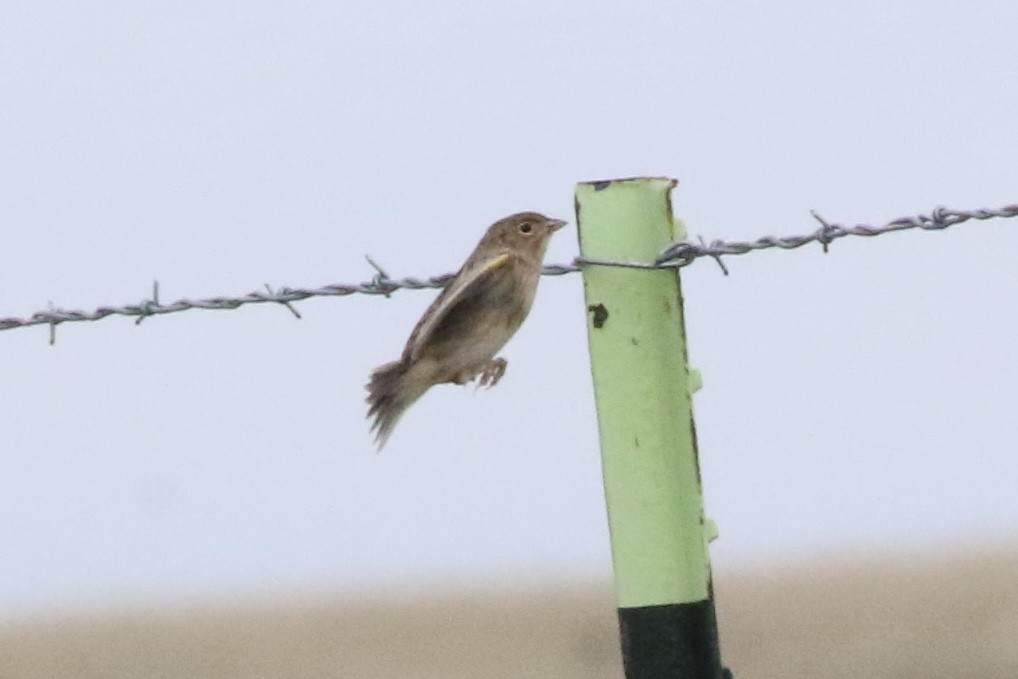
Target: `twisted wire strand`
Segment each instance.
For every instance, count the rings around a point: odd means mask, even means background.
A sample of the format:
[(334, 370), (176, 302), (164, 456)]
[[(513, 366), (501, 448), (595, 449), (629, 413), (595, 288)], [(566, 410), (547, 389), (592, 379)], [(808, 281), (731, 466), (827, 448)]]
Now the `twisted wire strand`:
[[(550, 264), (543, 267), (543, 276), (559, 276), (577, 272), (584, 266), (612, 266), (643, 269), (683, 268), (702, 258), (712, 258), (727, 276), (728, 270), (721, 258), (774, 248), (789, 250), (820, 242), (825, 253), (835, 240), (848, 236), (871, 237), (899, 231), (915, 229), (937, 231), (972, 220), (983, 220), (1018, 217), (1018, 203), (994, 209), (955, 210), (937, 206), (930, 214), (901, 217), (879, 226), (860, 224), (848, 226), (828, 222), (814, 211), (812, 215), (821, 226), (810, 234), (779, 237), (765, 236), (749, 241), (682, 241), (670, 244), (651, 262), (635, 262), (577, 257), (570, 264)], [(0, 331), (39, 325), (50, 326), (50, 343), (55, 342), (55, 327), (62, 323), (100, 320), (113, 315), (134, 317), (138, 323), (151, 316), (181, 312), (193, 309), (230, 310), (249, 304), (272, 303), (283, 305), (298, 318), (302, 317), (292, 303), (315, 297), (339, 297), (357, 294), (388, 296), (401, 289), (436, 289), (444, 287), (456, 274), (449, 273), (422, 278), (408, 277), (395, 279), (368, 256), (368, 262), (378, 272), (370, 281), (353, 284), (336, 283), (314, 288), (286, 287), (274, 289), (265, 284), (265, 291), (257, 290), (238, 297), (215, 297), (199, 299), (181, 299), (165, 304), (160, 302), (158, 281), (153, 286), (152, 296), (136, 304), (98, 307), (90, 311), (70, 310), (51, 306), (26, 318), (10, 317), (0, 319)]]
[(815, 242), (821, 243), (825, 253), (832, 241), (848, 236), (872, 237), (898, 231), (917, 229), (932, 231), (940, 230), (972, 220), (985, 220), (997, 218), (1010, 218), (1018, 216), (1018, 204), (1011, 204), (997, 209), (955, 210), (937, 206), (929, 215), (908, 216), (895, 219), (880, 226), (861, 224), (850, 226), (829, 223), (813, 210), (811, 214), (820, 223), (821, 227), (811, 234), (781, 237), (765, 236), (752, 241), (726, 241), (716, 240), (707, 245), (686, 241), (675, 243), (665, 248), (655, 261), (656, 265), (667, 265), (684, 266), (701, 257), (717, 258), (721, 256), (745, 254), (752, 251), (772, 248), (793, 249)]

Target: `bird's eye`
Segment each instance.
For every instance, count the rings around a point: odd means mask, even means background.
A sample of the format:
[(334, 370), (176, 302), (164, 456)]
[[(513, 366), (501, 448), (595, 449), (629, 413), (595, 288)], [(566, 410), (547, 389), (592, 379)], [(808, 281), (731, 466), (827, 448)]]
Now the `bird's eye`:
[(519, 231), (524, 234), (530, 234), (533, 229), (533, 225), (528, 222), (523, 222), (519, 227)]

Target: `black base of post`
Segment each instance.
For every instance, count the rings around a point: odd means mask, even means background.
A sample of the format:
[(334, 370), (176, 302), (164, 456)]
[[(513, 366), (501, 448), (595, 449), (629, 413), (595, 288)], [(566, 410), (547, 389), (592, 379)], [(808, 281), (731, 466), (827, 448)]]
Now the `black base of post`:
[(627, 608), (618, 609), (623, 662), (626, 679), (730, 679), (732, 673), (722, 669), (713, 601), (709, 599), (700, 602)]

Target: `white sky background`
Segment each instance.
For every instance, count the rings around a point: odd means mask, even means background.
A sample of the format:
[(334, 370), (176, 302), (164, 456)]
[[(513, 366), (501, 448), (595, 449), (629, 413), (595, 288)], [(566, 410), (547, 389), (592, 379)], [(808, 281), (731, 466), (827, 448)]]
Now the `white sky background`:
[[(367, 252), (398, 277), (455, 270), (491, 220), (527, 208), (570, 219), (575, 181), (646, 174), (676, 176), (675, 209), (696, 236), (737, 238), (812, 232), (811, 207), (833, 221), (877, 223), (936, 207), (994, 207), (1018, 201), (1018, 4), (1010, 2), (800, 2), (562, 3), (552, 11), (540, 3), (191, 3), (177, 10), (153, 3), (3, 3), (0, 18), (0, 316), (25, 316), (48, 305), (82, 308), (141, 301), (158, 278), (163, 299), (242, 294), (266, 284), (295, 286), (368, 280)], [(433, 291), (301, 302), (302, 322), (277, 305), (163, 316), (136, 326), (124, 318), (61, 326), (50, 348), (45, 327), (0, 333), (0, 617), (98, 604), (106, 607), (199, 597), (402, 583), (608, 577), (610, 565), (579, 275), (543, 279), (534, 311), (506, 352), (510, 372), (494, 391), (438, 387), (409, 412), (382, 455), (371, 452), (362, 387), (372, 367), (395, 358)], [(729, 258), (730, 278), (704, 260), (684, 272), (692, 361), (704, 373), (697, 411), (707, 506), (722, 532), (712, 551), (716, 569), (736, 569), (864, 549), (922, 549), (1014, 540), (1018, 531), (1018, 367), (1015, 310), (1018, 220), (998, 220), (950, 230), (838, 241), (826, 257), (818, 247)], [(547, 261), (568, 262), (578, 251), (573, 226), (556, 236)]]

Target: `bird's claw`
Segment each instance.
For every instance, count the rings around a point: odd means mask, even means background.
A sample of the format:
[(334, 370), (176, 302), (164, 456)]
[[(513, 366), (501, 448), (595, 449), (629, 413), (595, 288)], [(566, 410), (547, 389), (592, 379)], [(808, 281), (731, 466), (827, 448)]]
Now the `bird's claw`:
[(507, 360), (500, 357), (492, 359), (486, 363), (482, 369), (478, 374), (479, 380), (475, 390), (483, 386), (489, 389), (497, 384), (506, 372), (507, 364)]

